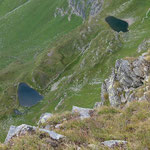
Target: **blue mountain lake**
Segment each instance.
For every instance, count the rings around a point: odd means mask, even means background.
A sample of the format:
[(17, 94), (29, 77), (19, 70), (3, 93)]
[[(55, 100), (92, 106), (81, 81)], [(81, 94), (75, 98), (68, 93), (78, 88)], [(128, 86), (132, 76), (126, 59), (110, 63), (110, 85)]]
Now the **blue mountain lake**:
[(18, 89), (18, 97), (20, 105), (26, 107), (30, 107), (35, 105), (44, 98), (43, 97), (42, 95), (41, 95), (35, 90), (29, 86), (25, 83), (20, 83)]

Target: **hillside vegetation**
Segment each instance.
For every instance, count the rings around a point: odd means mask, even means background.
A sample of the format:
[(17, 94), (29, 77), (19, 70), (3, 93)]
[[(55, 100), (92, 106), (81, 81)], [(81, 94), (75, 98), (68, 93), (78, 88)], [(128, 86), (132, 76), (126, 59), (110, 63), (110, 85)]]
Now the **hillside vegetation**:
[[(0, 28), (0, 103), (0, 129), (1, 133), (0, 140), (4, 141), (10, 125), (19, 125), (23, 123), (35, 125), (40, 115), (45, 112), (62, 113), (71, 109), (73, 105), (92, 108), (95, 102), (101, 101), (100, 96), (101, 88), (100, 90), (101, 84), (108, 76), (117, 59), (129, 56), (137, 56), (149, 49), (150, 29), (149, 31), (150, 23), (149, 12), (150, 0), (98, 0), (103, 7), (100, 7), (100, 11), (93, 16), (89, 13), (92, 8), (88, 7), (83, 8), (87, 17), (85, 18), (81, 15), (76, 13), (72, 13), (67, 0), (27, 0), (13, 0), (13, 2), (8, 0), (0, 0)], [(17, 90), (19, 82), (25, 82), (39, 92), (44, 96), (44, 100), (35, 106), (30, 108), (24, 108), (19, 105), (17, 94)], [(105, 22), (105, 18), (110, 15), (129, 21), (129, 32), (124, 33), (122, 32), (119, 33), (112, 30), (109, 25)], [(132, 141), (131, 135), (128, 136), (128, 132), (131, 132), (123, 128), (124, 133), (120, 135), (113, 135), (125, 139), (125, 134)], [(14, 114), (14, 109), (17, 109), (25, 114), (18, 116)], [(109, 119), (111, 124), (113, 113), (105, 116), (106, 118), (110, 115)], [(89, 120), (89, 126), (95, 126), (93, 121)], [(88, 140), (93, 140), (98, 142), (99, 136), (96, 140), (95, 137), (92, 139), (85, 139)], [(104, 138), (109, 139), (111, 134), (104, 136)], [(140, 132), (140, 125), (135, 133)], [(135, 141), (135, 146), (138, 146), (138, 140)], [(96, 118), (101, 121), (101, 115)], [(119, 128), (111, 131), (112, 132), (119, 130)], [(59, 8), (64, 11), (58, 12)], [(76, 131), (78, 126), (73, 129)], [(140, 119), (139, 124), (143, 122)], [(85, 140), (83, 136), (83, 141), (82, 145)], [(118, 117), (118, 113), (114, 114)], [(71, 19), (69, 18), (71, 13)], [(15, 139), (19, 140), (23, 139)]]
[[(106, 106), (102, 107), (98, 109), (93, 113), (91, 118), (83, 120), (76, 119), (76, 114), (71, 114), (70, 112), (66, 112), (63, 114), (58, 114), (54, 115), (51, 119), (49, 119), (45, 125), (56, 125), (57, 123), (61, 123), (61, 127), (54, 130), (66, 136), (66, 139), (59, 142), (55, 141), (56, 142), (51, 142), (47, 136), (42, 136), (40, 132), (36, 134), (30, 135), (28, 134), (24, 136), (20, 137), (13, 138), (9, 144), (5, 145), (0, 145), (1, 150), (24, 150), (22, 149), (34, 150), (38, 149), (45, 150), (57, 149), (63, 150), (61, 149), (68, 150), (78, 149), (85, 150), (106, 150), (108, 149), (123, 150), (127, 149), (132, 150), (150, 149), (150, 140), (149, 142), (150, 134), (150, 106), (149, 102), (144, 101), (142, 102), (134, 102), (122, 110)], [(115, 140), (117, 139), (124, 140), (128, 142), (126, 146), (118, 145), (118, 147), (110, 148), (104, 146), (101, 142), (108, 140)]]

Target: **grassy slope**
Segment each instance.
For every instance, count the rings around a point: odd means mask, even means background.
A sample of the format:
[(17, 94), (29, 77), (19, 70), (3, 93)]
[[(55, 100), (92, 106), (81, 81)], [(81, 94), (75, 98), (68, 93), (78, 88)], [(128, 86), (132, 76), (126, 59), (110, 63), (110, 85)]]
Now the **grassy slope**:
[(34, 66), (34, 62), (39, 54), (43, 53), (50, 45), (52, 41), (56, 41), (63, 35), (69, 32), (82, 23), (81, 18), (73, 16), (71, 22), (68, 21), (67, 16), (54, 18), (54, 14), (56, 7), (66, 7), (67, 1), (65, 0), (55, 0), (57, 1), (49, 0), (45, 0), (44, 2), (41, 0), (37, 0), (23, 1), (19, 0), (12, 1), (4, 0), (0, 3), (2, 8), (0, 11), (0, 17), (1, 15), (0, 22), (0, 98), (1, 103), (0, 110), (1, 118), (5, 112), (10, 112), (13, 108), (18, 106), (18, 102), (16, 100), (16, 88), (17, 88), (16, 84), (20, 78), (21, 81), (27, 72), (31, 72), (31, 70)]
[[(94, 19), (90, 24), (86, 24), (86, 26), (94, 26), (92, 33), (94, 33), (95, 38), (92, 39), (92, 43), (89, 49), (83, 54), (81, 54), (80, 58), (71, 66), (69, 71), (61, 75), (62, 76), (72, 75), (71, 79), (65, 79), (60, 85), (57, 92), (56, 90), (53, 94), (51, 91), (45, 99), (55, 99), (54, 95), (62, 95), (58, 98), (58, 102), (62, 98), (64, 93), (67, 93), (67, 98), (65, 98), (64, 104), (60, 107), (60, 111), (65, 110), (71, 109), (71, 105), (75, 105), (87, 107), (92, 107), (96, 101), (100, 101), (100, 84), (106, 77), (110, 72), (111, 68), (114, 64), (116, 59), (128, 56), (132, 56), (137, 55), (137, 49), (139, 45), (144, 39), (149, 38), (149, 27), (150, 21), (146, 19), (143, 24), (141, 23), (142, 19), (145, 15), (148, 9), (148, 5), (150, 2), (146, 1), (143, 2), (139, 1), (130, 1), (124, 10), (120, 9), (121, 3), (123, 4), (126, 1), (122, 2), (115, 1), (101, 13), (100, 17), (98, 16), (99, 21), (96, 23)], [(104, 18), (109, 15), (116, 10), (117, 7), (120, 11), (120, 13), (114, 13), (116, 17), (125, 18), (132, 18), (136, 21), (130, 28), (130, 33), (120, 34), (118, 36), (120, 40), (116, 39), (117, 34), (111, 31), (104, 21)], [(113, 45), (109, 48), (113, 50), (112, 54), (106, 53), (106, 49), (110, 42)], [(74, 88), (79, 89), (78, 93), (70, 89)], [(88, 40), (88, 34), (85, 27), (81, 31), (85, 30)], [(81, 39), (85, 45), (88, 41)], [(98, 27), (98, 35), (94, 32)], [(132, 8), (136, 6), (136, 11)], [(84, 64), (82, 68), (81, 64)], [(105, 3), (107, 6), (107, 1)], [(70, 42), (70, 47), (72, 46)], [(56, 104), (56, 101), (53, 103)], [(140, 6), (143, 5), (143, 7)], [(115, 2), (115, 7), (114, 5)]]
[[(58, 133), (62, 134), (66, 136), (66, 140), (58, 144), (58, 149), (62, 149), (66, 150), (77, 149), (79, 146), (83, 150), (95, 150), (93, 149), (106, 150), (110, 148), (104, 147), (101, 143), (107, 140), (124, 140), (128, 142), (126, 147), (120, 146), (114, 148), (114, 150), (123, 150), (128, 149), (135, 150), (150, 149), (150, 140), (149, 142), (150, 134), (150, 118), (149, 120), (150, 114), (150, 103), (144, 101), (142, 102), (133, 102), (124, 109), (118, 109), (106, 106), (100, 108), (96, 110), (93, 114), (91, 118), (83, 120), (78, 119), (77, 116), (79, 114), (71, 114), (70, 112), (66, 112), (63, 114), (57, 114), (48, 120), (43, 126), (48, 125), (54, 126), (59, 123), (61, 124), (60, 129), (53, 129)], [(34, 135), (26, 135), (22, 137), (17, 137), (13, 139), (11, 144), (5, 145), (0, 145), (0, 148), (5, 150), (5, 148), (10, 150), (14, 150), (33, 149), (40, 149), (44, 150), (48, 149), (52, 149), (48, 137), (44, 136), (40, 136), (40, 133)]]
[(0, 0), (0, 16), (1, 20), (4, 16), (6, 16), (12, 11), (13, 11), (18, 7), (26, 3), (28, 0), (15, 0), (13, 3), (8, 0)]
[[(60, 100), (64, 99), (64, 101), (57, 111), (62, 111), (71, 109), (72, 105), (76, 105), (84, 107), (92, 107), (96, 101), (100, 101), (100, 83), (107, 77), (111, 70), (111, 68), (114, 64), (116, 59), (128, 56), (133, 56), (138, 55), (136, 51), (138, 46), (144, 39), (149, 38), (149, 27), (150, 23), (149, 18), (142, 23), (141, 22), (149, 7), (150, 2), (146, 0), (142, 1), (139, 0), (121, 1), (116, 0), (112, 2), (105, 0), (105, 1), (102, 13), (95, 18), (90, 22), (86, 22), (79, 27), (50, 45), (48, 49), (46, 47), (46, 43), (51, 41), (55, 35), (63, 30), (66, 32), (74, 28), (78, 23), (79, 19), (75, 17), (71, 23), (67, 23), (69, 28), (66, 28), (66, 18), (59, 17), (50, 23), (47, 17), (49, 9), (46, 10), (50, 3), (49, 1), (42, 3), (42, 6), (38, 7), (39, 2), (35, 4), (35, 1), (31, 0), (31, 2), (22, 10), (27, 12), (24, 23), (23, 21), (20, 28), (17, 27), (10, 35), (7, 42), (12, 40), (9, 45), (5, 47), (7, 51), (0, 51), (3, 54), (1, 56), (10, 56), (10, 54), (15, 54), (14, 56), (22, 60), (26, 70), (22, 69), (12, 74), (13, 70), (9, 73), (11, 66), (9, 66), (3, 70), (0, 76), (4, 78), (1, 85), (1, 89), (3, 90), (3, 86), (6, 87), (13, 82), (8, 80), (9, 75), (13, 74), (12, 80), (17, 76), (16, 82), (25, 80), (40, 91), (45, 95), (44, 101), (30, 109), (28, 114), (18, 117), (9, 116), (9, 117), (2, 120), (0, 127), (6, 133), (7, 130), (10, 124), (14, 124), (18, 125), (22, 123), (34, 124), (42, 113), (47, 111), (50, 112), (54, 112), (54, 109)], [(122, 33), (118, 34), (112, 31), (108, 25), (104, 21), (105, 17), (112, 14), (117, 17), (124, 18), (133, 18), (134, 22), (130, 27), (130, 33)], [(56, 91), (51, 92), (50, 90), (54, 82), (61, 81)], [(83, 47), (91, 42), (89, 49), (86, 49), (82, 54), (76, 47)], [(40, 54), (35, 61), (34, 65), (31, 67), (33, 63), (32, 59), (34, 55), (38, 50)], [(2, 57), (1, 65), (3, 68), (6, 64), (6, 57)], [(17, 20), (12, 17), (16, 17), (22, 19), (22, 17), (16, 13), (10, 18)], [(19, 67), (22, 68), (22, 64), (17, 61), (16, 71)], [(109, 49), (113, 50), (112, 55), (106, 51), (109, 44)], [(54, 54), (50, 58), (46, 55), (54, 50)], [(54, 81), (52, 80), (56, 74), (60, 74)], [(18, 74), (26, 71), (30, 73), (24, 73), (18, 77)], [(55, 5), (57, 6), (61, 4), (58, 0)], [(32, 14), (31, 10), (33, 10), (38, 13)], [(18, 39), (17, 44), (12, 39)], [(10, 46), (15, 50), (10, 52)], [(37, 82), (31, 82), (33, 77)], [(9, 23), (9, 19), (5, 19), (6, 23)], [(30, 23), (31, 28), (28, 29), (28, 23)], [(7, 63), (13, 62), (11, 58)], [(61, 31), (56, 30), (61, 26)], [(27, 52), (32, 57), (27, 57)], [(54, 30), (50, 30), (50, 26), (54, 28)], [(22, 49), (20, 55), (18, 49)], [(2, 127), (5, 123), (8, 126)], [(45, 51), (41, 53), (41, 52), (45, 47)], [(35, 19), (34, 23), (30, 22)], [(31, 15), (31, 19), (27, 17)], [(8, 109), (7, 104), (5, 109)], [(18, 38), (18, 37), (22, 37), (23, 39)], [(23, 30), (25, 32), (19, 32)], [(13, 47), (17, 46), (17, 49)], [(2, 140), (5, 137), (1, 137)], [(75, 22), (77, 23), (73, 26)], [(2, 26), (3, 28), (7, 27)]]
[[(37, 56), (45, 50), (49, 46), (51, 42), (57, 40), (61, 36), (66, 33), (70, 31), (77, 26), (82, 23), (81, 18), (77, 17), (73, 17), (72, 21), (70, 22), (67, 21), (67, 17), (60, 17), (54, 18), (54, 14), (56, 7), (61, 7), (66, 5), (66, 1), (55, 0), (55, 2), (48, 0), (44, 2), (39, 0), (38, 1), (32, 0), (25, 3), (18, 5), (17, 1), (16, 1), (18, 8), (14, 10), (16, 11), (6, 12), (10, 15), (4, 15), (0, 21), (0, 39), (1, 43), (0, 52), (0, 94), (7, 88), (13, 86), (14, 81), (21, 77), (23, 73), (29, 72), (33, 68), (33, 64)], [(5, 1), (1, 4), (7, 6), (8, 1)], [(6, 100), (8, 98), (1, 98)], [(3, 14), (3, 11), (0, 13)]]

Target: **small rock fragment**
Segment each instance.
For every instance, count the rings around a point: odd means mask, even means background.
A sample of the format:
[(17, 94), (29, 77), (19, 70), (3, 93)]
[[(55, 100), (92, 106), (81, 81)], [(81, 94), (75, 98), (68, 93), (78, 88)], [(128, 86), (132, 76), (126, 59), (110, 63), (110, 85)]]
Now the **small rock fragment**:
[(90, 117), (90, 113), (95, 110), (87, 108), (76, 107), (78, 106), (73, 106), (72, 111), (74, 113), (79, 113), (80, 115), (81, 120), (82, 119), (89, 118)]
[(42, 114), (38, 123), (38, 125), (46, 123), (46, 121), (52, 117), (54, 115), (50, 113), (45, 113), (43, 114)]
[(111, 141), (106, 141), (102, 142), (102, 144), (110, 148), (112, 148), (118, 146), (125, 146), (127, 143), (127, 141), (119, 140), (109, 140)]
[(57, 129), (59, 129), (62, 125), (63, 124), (58, 124), (54, 127)]
[(56, 132), (44, 129), (39, 129), (39, 131), (43, 132), (48, 133), (50, 137), (54, 140), (59, 140), (63, 138), (64, 138), (64, 136), (56, 133)]

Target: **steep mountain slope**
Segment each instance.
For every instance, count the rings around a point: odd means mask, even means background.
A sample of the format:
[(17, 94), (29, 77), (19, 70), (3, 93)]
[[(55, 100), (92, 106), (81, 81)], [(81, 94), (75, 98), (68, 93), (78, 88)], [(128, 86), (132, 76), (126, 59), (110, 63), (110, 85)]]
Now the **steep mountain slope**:
[[(149, 28), (150, 24), (149, 15), (150, 0), (146, 0), (142, 1), (138, 0), (103, 0), (93, 0), (93, 7), (99, 12), (90, 13), (94, 9), (89, 5), (85, 5), (78, 1), (73, 5), (70, 6), (67, 0), (55, 0), (57, 1), (47, 0), (44, 1), (40, 0), (31, 0), (29, 1), (17, 1), (15, 6), (11, 5), (12, 9), (8, 7), (1, 12), (0, 29), (0, 38), (1, 42), (0, 53), (0, 86), (1, 104), (0, 108), (1, 118), (0, 129), (4, 132), (4, 136), (0, 137), (3, 140), (8, 129), (11, 124), (18, 125), (22, 123), (34, 124), (39, 116), (44, 112), (48, 111), (55, 112), (55, 111), (60, 112), (71, 109), (72, 105), (87, 107), (93, 107), (94, 103), (100, 100), (100, 88), (101, 84), (111, 71), (111, 67), (115, 64), (116, 59), (128, 56), (136, 56), (140, 54), (136, 51), (144, 51), (148, 50), (149, 44), (150, 32)], [(14, 116), (12, 110), (16, 108), (23, 112), (27, 109), (18, 106), (17, 91), (18, 83), (25, 82), (43, 94), (45, 98), (37, 105), (29, 109), (26, 114), (19, 116)], [(122, 32), (118, 33), (112, 30), (109, 25), (105, 22), (105, 18), (111, 15), (126, 20), (129, 22), (129, 32), (123, 33)], [(84, 2), (87, 4), (88, 0)], [(6, 4), (8, 2), (4, 0)], [(74, 2), (70, 0), (69, 2)]]
[(43, 53), (48, 47), (52, 41), (56, 41), (59, 37), (65, 34), (73, 29), (82, 23), (82, 19), (77, 16), (73, 16), (70, 22), (67, 17), (59, 17), (55, 18), (54, 15), (56, 7), (64, 7), (67, 5), (67, 1), (58, 0), (54, 2), (48, 0), (43, 3), (43, 1), (34, 1), (36, 0), (25, 1), (17, 0), (13, 1), (3, 0), (0, 6), (2, 8), (0, 12), (1, 17), (0, 22), (0, 98), (1, 104), (0, 113), (0, 117), (3, 117), (3, 114), (10, 112), (16, 107), (18, 103), (16, 94), (17, 88), (18, 79), (22, 78), (22, 74), (26, 74), (27, 72), (31, 72), (31, 70), (34, 66), (34, 62), (39, 54)]
[[(28, 72), (34, 65), (33, 64), (36, 59), (37, 55), (43, 52), (50, 43), (55, 40), (60, 36), (66, 33), (74, 28), (78, 25), (82, 23), (80, 18), (74, 16), (70, 22), (68, 21), (67, 17), (62, 18), (60, 17), (54, 18), (54, 14), (56, 7), (64, 6), (68, 2), (62, 1), (58, 1), (60, 0), (54, 2), (49, 0), (44, 2), (31, 0), (32, 1), (26, 1), (25, 3), (21, 3), (16, 1), (16, 8), (12, 8), (12, 10), (7, 10), (6, 14), (1, 13), (2, 15), (0, 22), (1, 26), (0, 27), (0, 33), (1, 37), (0, 39), (1, 43), (0, 58), (0, 71), (1, 69), (0, 77), (1, 81), (0, 91), (3, 92), (5, 88), (10, 88), (14, 81), (15, 80), (20, 77), (22, 73)], [(7, 1), (3, 1), (2, 6), (8, 8)], [(9, 6), (10, 5), (15, 2), (9, 2)]]

